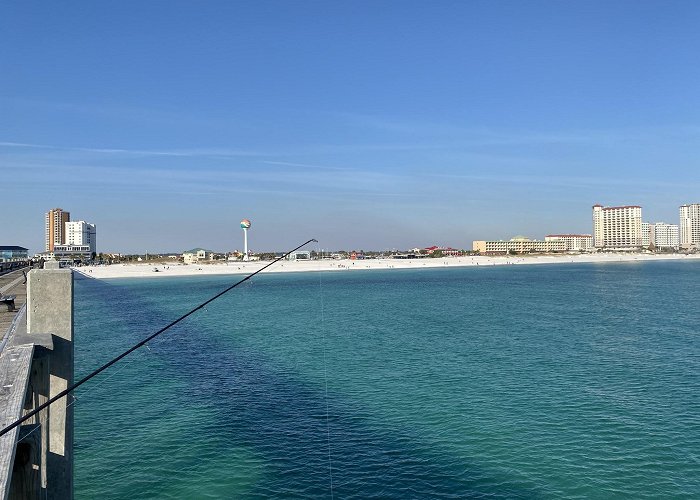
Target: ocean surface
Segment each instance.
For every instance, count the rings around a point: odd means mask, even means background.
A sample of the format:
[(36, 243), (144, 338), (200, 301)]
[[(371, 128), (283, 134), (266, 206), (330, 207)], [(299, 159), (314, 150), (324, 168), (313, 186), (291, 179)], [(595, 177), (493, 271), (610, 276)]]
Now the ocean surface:
[[(604, 264), (525, 265), (448, 269), (262, 274), (219, 299), (78, 390), (75, 402), (75, 495), (77, 499), (138, 498), (535, 498), (700, 498), (700, 262), (647, 262)], [(234, 276), (97, 281), (78, 277), (76, 284), (76, 364), (80, 377), (237, 280)]]

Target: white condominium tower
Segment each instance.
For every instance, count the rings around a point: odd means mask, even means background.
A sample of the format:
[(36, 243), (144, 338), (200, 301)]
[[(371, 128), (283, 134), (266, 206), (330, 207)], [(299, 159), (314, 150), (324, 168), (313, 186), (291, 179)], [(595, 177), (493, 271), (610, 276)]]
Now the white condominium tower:
[(679, 226), (677, 225), (660, 222), (652, 225), (653, 237), (653, 242), (656, 248), (660, 249), (669, 248), (678, 250), (679, 246)]
[(692, 248), (700, 249), (700, 203), (696, 203), (680, 206), (680, 244), (681, 248), (689, 249)]
[(90, 253), (96, 252), (96, 225), (83, 221), (66, 222), (66, 245), (83, 246), (89, 246)]
[(64, 244), (66, 243), (65, 229), (66, 223), (70, 222), (70, 213), (60, 208), (55, 208), (48, 211), (45, 216), (45, 251), (50, 252), (54, 252), (54, 246)]
[(678, 250), (679, 246), (679, 226), (662, 222), (654, 223), (646, 223), (642, 222), (642, 246), (647, 248), (652, 245), (657, 249), (671, 249)]
[(630, 249), (642, 247), (642, 206), (603, 207), (602, 205), (594, 205), (592, 208), (593, 212), (594, 246), (598, 248), (621, 249)]

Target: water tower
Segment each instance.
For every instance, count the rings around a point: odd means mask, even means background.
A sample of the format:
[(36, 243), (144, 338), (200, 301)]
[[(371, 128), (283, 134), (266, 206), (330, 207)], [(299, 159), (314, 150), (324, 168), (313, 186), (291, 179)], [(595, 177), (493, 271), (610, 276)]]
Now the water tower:
[(248, 239), (247, 234), (248, 230), (251, 226), (251, 222), (247, 219), (243, 219), (242, 221), (241, 219), (240, 225), (243, 230), (244, 234), (244, 252), (243, 259), (244, 261), (248, 261)]

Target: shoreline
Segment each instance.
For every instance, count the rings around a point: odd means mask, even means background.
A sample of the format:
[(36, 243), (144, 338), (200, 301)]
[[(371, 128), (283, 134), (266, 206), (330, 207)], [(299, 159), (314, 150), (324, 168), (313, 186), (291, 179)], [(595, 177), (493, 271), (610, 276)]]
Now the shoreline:
[[(700, 254), (662, 254), (654, 255), (634, 253), (630, 254), (604, 254), (513, 256), (476, 256), (409, 259), (325, 260), (303, 261), (282, 261), (262, 272), (267, 273), (370, 270), (375, 269), (426, 269), (452, 267), (478, 267), (487, 266), (598, 263), (666, 261), (700, 261)], [(157, 263), (139, 263), (115, 264), (104, 266), (85, 266), (74, 269), (89, 277), (99, 279), (144, 278), (214, 275), (244, 275), (253, 273), (271, 261), (253, 261), (210, 264)]]

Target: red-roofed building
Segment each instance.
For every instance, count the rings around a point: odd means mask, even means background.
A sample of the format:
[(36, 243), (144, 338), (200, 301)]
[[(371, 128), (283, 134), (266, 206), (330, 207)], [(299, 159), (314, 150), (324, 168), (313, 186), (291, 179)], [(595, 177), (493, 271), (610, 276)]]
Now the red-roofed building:
[(430, 255), (431, 255), (438, 251), (442, 253), (443, 256), (460, 256), (464, 253), (462, 250), (451, 248), (453, 247), (446, 247), (433, 246), (423, 249)]

